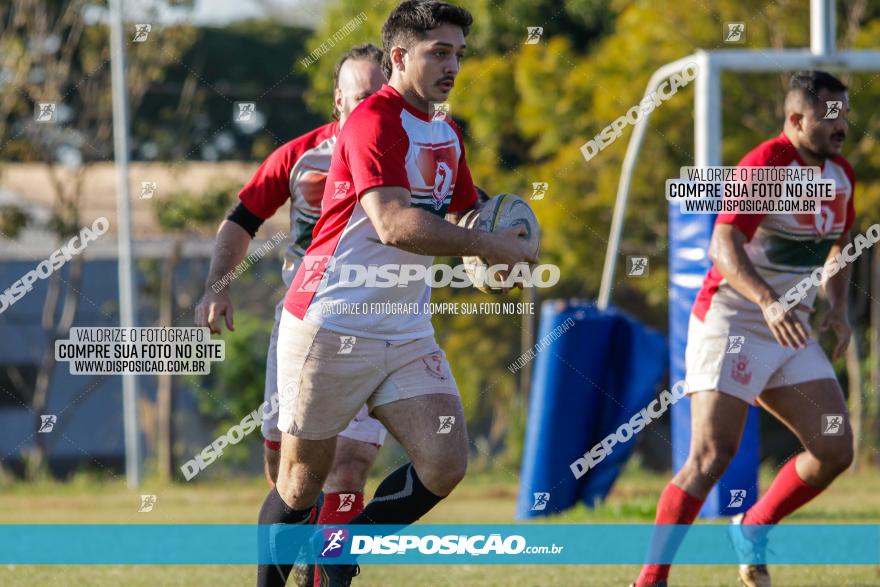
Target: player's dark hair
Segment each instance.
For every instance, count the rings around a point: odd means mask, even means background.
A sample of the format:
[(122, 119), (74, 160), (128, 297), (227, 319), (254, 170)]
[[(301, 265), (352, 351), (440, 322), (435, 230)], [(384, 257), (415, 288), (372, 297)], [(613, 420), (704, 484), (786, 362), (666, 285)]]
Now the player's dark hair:
[[(365, 43), (353, 47), (339, 59), (334, 70), (334, 85), (333, 83), (334, 92), (338, 85), (339, 77), (341, 69), (345, 62), (351, 60), (355, 61), (360, 60), (364, 60), (373, 62), (382, 66), (383, 58), (383, 53), (381, 49), (371, 43)], [(334, 95), (333, 118), (339, 120), (339, 113), (335, 105), (335, 97)]]
[(384, 54), (382, 64), (385, 75), (390, 79), (392, 70), (390, 55), (391, 48), (395, 46), (409, 47), (414, 43), (424, 39), (429, 31), (435, 29), (444, 24), (459, 26), (466, 37), (474, 19), (466, 9), (445, 2), (434, 0), (404, 0), (389, 15), (382, 28), (382, 38)]
[(790, 79), (789, 83), (788, 94), (797, 92), (809, 102), (814, 105), (820, 104), (819, 91), (823, 89), (836, 93), (847, 91), (847, 87), (838, 79), (827, 72), (816, 70), (797, 71)]

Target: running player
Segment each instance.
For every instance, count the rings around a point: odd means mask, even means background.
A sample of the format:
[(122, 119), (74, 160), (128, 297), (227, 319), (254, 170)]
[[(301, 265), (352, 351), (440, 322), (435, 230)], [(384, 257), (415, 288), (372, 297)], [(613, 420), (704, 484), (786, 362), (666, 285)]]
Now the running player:
[[(739, 166), (816, 166), (822, 168), (822, 178), (836, 181), (835, 200), (822, 202), (820, 214), (719, 214), (708, 252), (713, 264), (696, 299), (690, 319), (686, 357), (686, 381), (691, 395), (692, 439), (687, 462), (662, 493), (657, 506), (656, 525), (689, 525), (694, 521), (706, 497), (737, 451), (750, 404), (761, 406), (796, 434), (805, 450), (784, 464), (766, 494), (750, 510), (733, 518), (730, 535), (742, 562), (738, 574), (746, 587), (766, 587), (771, 584), (766, 564), (766, 534), (772, 526), (822, 492), (853, 460), (853, 442), (845, 400), (828, 357), (810, 334), (809, 318), (817, 291), (810, 289), (802, 303), (780, 314), (772, 310), (775, 301), (811, 272), (837, 256), (850, 241), (849, 232), (854, 220), (854, 171), (840, 154), (847, 129), (848, 98), (846, 87), (834, 77), (818, 70), (794, 74), (786, 94), (784, 131), (778, 136), (758, 146), (743, 158)], [(830, 306), (820, 328), (833, 330), (837, 341), (831, 358), (842, 356), (848, 345), (851, 331), (847, 315), (849, 269), (843, 269), (823, 283)], [(670, 565), (645, 564), (635, 586), (639, 587), (666, 585)], [(827, 415), (840, 415), (840, 435), (825, 435)], [(739, 354), (726, 354), (729, 335), (746, 337)], [(664, 544), (661, 551), (672, 554), (683, 536)]]
[[(466, 10), (442, 1), (410, 0), (396, 6), (383, 26), (384, 69), (389, 82), (354, 112), (339, 135), (312, 243), (287, 295), (279, 331), (278, 352), (282, 447), (277, 486), (269, 493), (259, 514), (259, 524), (307, 524), (334, 456), (337, 435), (365, 402), (405, 449), (412, 460), (382, 480), (373, 499), (351, 523), (407, 525), (416, 521), (449, 494), (466, 473), (468, 444), (461, 399), (446, 357), (434, 339), (430, 315), (422, 310), (431, 293), (424, 279), (399, 287), (349, 287), (350, 268), (390, 265), (402, 268), (432, 265), (434, 255), (478, 255), (490, 262), (512, 266), (521, 262), (536, 262), (519, 236), (526, 233), (522, 227), (498, 233), (465, 230), (443, 219), (447, 212), (462, 212), (478, 202), (458, 127), (446, 116), (432, 116), (431, 103), (445, 103), (454, 85), (472, 18)], [(320, 565), (321, 586), (347, 586), (358, 571), (355, 565)], [(284, 584), (273, 564), (259, 566), (258, 586)], [(454, 416), (452, 431), (437, 435), (439, 421)]]
[[(288, 288), (296, 269), (311, 241), (312, 231), (321, 211), (321, 200), (333, 150), (339, 131), (357, 105), (380, 88), (385, 80), (381, 65), (382, 51), (371, 43), (353, 47), (336, 65), (334, 79), (335, 122), (324, 125), (279, 147), (263, 163), (239, 195), (240, 203), (219, 229), (203, 298), (196, 308), (196, 325), (209, 327), (218, 334), (222, 315), (229, 329), (233, 330), (233, 307), (228, 287), (214, 293), (211, 286), (243, 260), (250, 242), (263, 222), (273, 216), (289, 199), (290, 203), (290, 243), (285, 255), (282, 278)], [(363, 491), (369, 471), (387, 434), (384, 427), (367, 413), (364, 405), (339, 436), (335, 461), (324, 485), (323, 503), (318, 518), (318, 523), (345, 524), (363, 509)], [(281, 435), (277, 426), (278, 416), (275, 408), (263, 422), (265, 474), (273, 486), (277, 478)], [(277, 340), (283, 300), (276, 305), (275, 320), (267, 357), (264, 400), (267, 404), (277, 406)], [(296, 573), (297, 584), (312, 586), (305, 567)]]

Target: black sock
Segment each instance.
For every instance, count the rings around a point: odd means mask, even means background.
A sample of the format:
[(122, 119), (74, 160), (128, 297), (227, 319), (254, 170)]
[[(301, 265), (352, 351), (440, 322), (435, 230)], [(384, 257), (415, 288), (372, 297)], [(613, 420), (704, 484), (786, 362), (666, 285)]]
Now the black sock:
[[(274, 524), (301, 524), (314, 523), (316, 518), (314, 506), (305, 510), (295, 510), (289, 507), (283, 500), (274, 486), (267, 496), (260, 510), (258, 521), (260, 525), (259, 546), (260, 560), (269, 560), (271, 556), (271, 536), (267, 525)], [(258, 564), (257, 587), (284, 587), (293, 566), (292, 564)]]
[(423, 485), (410, 462), (395, 471), (383, 480), (377, 489), (373, 499), (369, 502), (361, 513), (352, 520), (349, 524), (373, 524), (404, 525), (413, 524), (444, 498), (434, 494)]

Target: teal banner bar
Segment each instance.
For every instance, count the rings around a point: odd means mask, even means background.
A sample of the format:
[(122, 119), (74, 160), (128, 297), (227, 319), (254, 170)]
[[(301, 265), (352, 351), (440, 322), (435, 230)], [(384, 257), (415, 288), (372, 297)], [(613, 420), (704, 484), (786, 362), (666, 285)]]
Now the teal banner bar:
[[(334, 527), (229, 525), (0, 525), (0, 564), (254, 564), (261, 563), (386, 564), (561, 564), (572, 565), (665, 563), (686, 564), (735, 564), (757, 560), (742, 560), (732, 546), (728, 525), (717, 524), (689, 526), (542, 524), (477, 525), (423, 525), (405, 526), (342, 526)], [(767, 535), (767, 564), (803, 564), (880, 565), (880, 524), (812, 525), (790, 524), (775, 527)], [(668, 544), (681, 543), (673, 556)]]

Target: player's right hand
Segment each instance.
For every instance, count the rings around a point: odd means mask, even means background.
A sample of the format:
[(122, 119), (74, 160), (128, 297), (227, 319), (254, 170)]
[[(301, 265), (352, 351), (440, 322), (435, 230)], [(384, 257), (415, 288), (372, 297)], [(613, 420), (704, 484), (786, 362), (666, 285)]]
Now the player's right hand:
[[(527, 236), (528, 232), (524, 226), (518, 226), (507, 228), (495, 233), (491, 233), (490, 250), (483, 256), (489, 266), (496, 265), (505, 265), (508, 269), (504, 271), (498, 271), (496, 278), (500, 281), (505, 281), (513, 267), (521, 262), (537, 263), (537, 257), (531, 253), (531, 246), (519, 236)], [(510, 289), (504, 287), (503, 292), (507, 293)]]
[(233, 320), (233, 306), (228, 293), (225, 289), (216, 294), (208, 288), (200, 301), (195, 308), (195, 325), (199, 327), (209, 327), (211, 333), (218, 334), (221, 332), (220, 325), (220, 316), (224, 316), (226, 325), (229, 331), (234, 331)]
[(815, 310), (801, 302), (795, 306), (783, 312), (777, 316), (772, 316), (767, 310), (768, 305), (762, 306), (763, 313), (765, 321), (774, 337), (781, 346), (796, 349), (801, 349), (806, 347), (809, 335), (803, 321), (798, 317), (797, 312), (804, 312), (808, 315)]
[(484, 256), (488, 265), (500, 264), (505, 265), (510, 269), (515, 265), (522, 262), (537, 263), (537, 257), (531, 253), (531, 247), (528, 242), (520, 238), (529, 234), (525, 226), (517, 226), (507, 228), (492, 234), (493, 238), (489, 241), (490, 245)]

